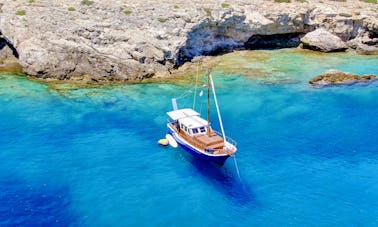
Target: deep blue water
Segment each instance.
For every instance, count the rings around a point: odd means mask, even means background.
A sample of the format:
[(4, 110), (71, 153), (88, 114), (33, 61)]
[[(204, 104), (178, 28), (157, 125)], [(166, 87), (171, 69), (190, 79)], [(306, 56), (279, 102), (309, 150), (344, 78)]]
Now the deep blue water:
[[(270, 77), (256, 80), (242, 75), (227, 75), (215, 71), (218, 98), (227, 135), (238, 141), (237, 157), (241, 178), (237, 176), (233, 160), (229, 159), (222, 168), (192, 157), (183, 150), (157, 146), (157, 140), (165, 135), (166, 112), (171, 109), (170, 99), (188, 91), (190, 86), (167, 84), (149, 84), (108, 86), (97, 88), (69, 90), (62, 93), (18, 76), (0, 75), (0, 226), (264, 226), (378, 226), (378, 120), (378, 83), (322, 88), (312, 88), (307, 81), (313, 76), (331, 68), (358, 73), (378, 73), (378, 58), (345, 54), (312, 55), (287, 51), (273, 51), (269, 61), (263, 63), (249, 62), (250, 66), (263, 69)], [(179, 99), (179, 107), (192, 102), (192, 96)], [(283, 78), (285, 83), (273, 83)]]

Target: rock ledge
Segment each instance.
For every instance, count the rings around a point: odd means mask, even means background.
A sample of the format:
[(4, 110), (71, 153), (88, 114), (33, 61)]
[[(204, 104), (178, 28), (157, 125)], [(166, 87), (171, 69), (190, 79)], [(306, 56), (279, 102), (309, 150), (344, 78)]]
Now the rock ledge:
[(322, 74), (315, 77), (309, 81), (310, 84), (316, 86), (338, 85), (348, 85), (361, 82), (371, 82), (377, 80), (377, 76), (373, 74), (368, 74), (361, 76), (347, 72), (343, 72), (338, 70), (330, 70)]

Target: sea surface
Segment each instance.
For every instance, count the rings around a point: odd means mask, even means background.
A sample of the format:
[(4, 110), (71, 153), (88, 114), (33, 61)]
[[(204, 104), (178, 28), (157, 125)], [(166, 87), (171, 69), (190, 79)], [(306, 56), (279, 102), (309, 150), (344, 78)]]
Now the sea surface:
[[(214, 77), (226, 134), (238, 142), (237, 162), (240, 173), (238, 177), (233, 159), (229, 159), (223, 167), (207, 163), (193, 157), (180, 148), (162, 147), (156, 142), (166, 134), (166, 112), (172, 109), (171, 98), (177, 97), (179, 107), (191, 107), (193, 99), (192, 84), (177, 84), (170, 82), (105, 86), (89, 88), (59, 90), (42, 83), (31, 81), (22, 76), (0, 74), (0, 226), (378, 226), (378, 82), (348, 86), (314, 88), (308, 83), (309, 79), (329, 69), (337, 69), (359, 74), (371, 73), (378, 74), (378, 58), (374, 56), (360, 56), (348, 53), (319, 54), (290, 50), (283, 50), (246, 52), (245, 56), (232, 59), (232, 65), (238, 64), (249, 70), (248, 76), (243, 73), (227, 74), (215, 68)], [(197, 96), (197, 110), (206, 114), (204, 97)], [(256, 60), (259, 55), (264, 55), (264, 61)], [(216, 120), (216, 114), (213, 110), (212, 119)]]

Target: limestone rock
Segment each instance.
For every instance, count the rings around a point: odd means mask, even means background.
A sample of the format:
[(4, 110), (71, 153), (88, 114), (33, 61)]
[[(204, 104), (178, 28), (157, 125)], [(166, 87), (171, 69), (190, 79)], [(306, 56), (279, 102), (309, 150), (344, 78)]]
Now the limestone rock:
[(300, 40), (304, 48), (315, 50), (318, 50), (324, 52), (343, 51), (347, 49), (347, 46), (340, 38), (333, 34), (323, 28), (321, 28), (309, 33), (308, 33)]
[(357, 53), (365, 55), (378, 55), (378, 47), (366, 45), (367, 44), (358, 44), (356, 49)]
[(336, 70), (330, 70), (322, 74), (317, 76), (310, 80), (309, 83), (315, 86), (337, 85), (345, 85), (352, 84), (358, 82), (368, 82), (373, 81), (377, 79), (377, 75), (371, 74), (361, 76), (361, 77), (355, 74), (340, 71)]
[(370, 34), (365, 32), (365, 33), (360, 34), (359, 36), (347, 42), (348, 47), (353, 48), (351, 49), (356, 49), (357, 53), (367, 55), (378, 55), (378, 38), (370, 38), (369, 36)]
[[(244, 0), (229, 0), (226, 7), (217, 0), (200, 1), (172, 0), (130, 0), (126, 1), (112, 0), (93, 1), (93, 4), (84, 4), (80, 1), (59, 0), (51, 1), (47, 0), (25, 1), (3, 0), (0, 4), (0, 27), (5, 37), (11, 41), (19, 55), (19, 62), (24, 72), (31, 76), (47, 79), (78, 80), (77, 78), (90, 78), (96, 81), (117, 81), (139, 80), (150, 77), (168, 75), (173, 68), (180, 66), (197, 56), (210, 55), (241, 49), (261, 47), (290, 47), (298, 45), (298, 40), (305, 34), (321, 26), (345, 41), (353, 39), (362, 34), (368, 34), (373, 42), (359, 42), (373, 47), (374, 39), (378, 37), (378, 13), (371, 4), (360, 1), (337, 2), (328, 0), (308, 0), (304, 2), (279, 3), (269, 0), (250, 1)], [(325, 51), (346, 48), (337, 40), (338, 45), (329, 47), (328, 39), (323, 39), (318, 41), (327, 43)], [(4, 48), (0, 51), (0, 58), (11, 55), (10, 49)]]

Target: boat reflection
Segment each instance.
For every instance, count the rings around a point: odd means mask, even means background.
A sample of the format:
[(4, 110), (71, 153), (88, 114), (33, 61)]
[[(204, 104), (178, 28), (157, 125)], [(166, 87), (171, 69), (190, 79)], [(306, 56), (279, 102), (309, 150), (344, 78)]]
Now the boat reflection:
[(255, 194), (252, 190), (249, 185), (243, 182), (243, 179), (240, 179), (234, 169), (230, 169), (234, 166), (230, 163), (222, 167), (214, 163), (209, 162), (189, 155), (183, 154), (185, 158), (190, 164), (191, 166), (195, 168), (201, 178), (214, 187), (218, 191), (224, 194), (226, 198), (230, 200), (230, 202), (245, 206), (251, 207), (257, 207), (258, 205)]

